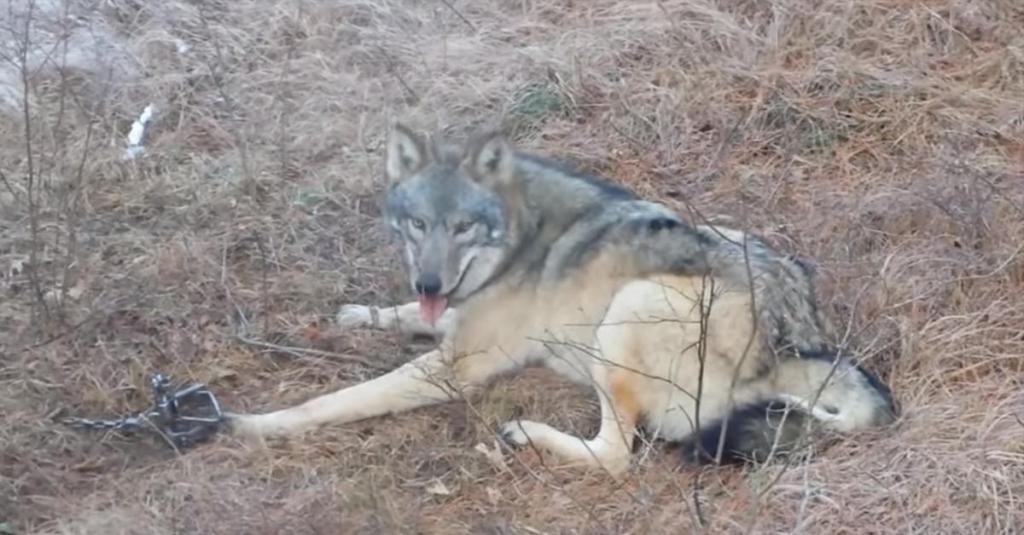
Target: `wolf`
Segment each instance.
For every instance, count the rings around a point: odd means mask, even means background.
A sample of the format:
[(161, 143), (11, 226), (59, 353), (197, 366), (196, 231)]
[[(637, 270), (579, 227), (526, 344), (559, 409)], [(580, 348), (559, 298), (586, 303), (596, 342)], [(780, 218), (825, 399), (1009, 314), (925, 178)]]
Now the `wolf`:
[(595, 437), (574, 436), (539, 421), (516, 420), (501, 425), (500, 434), (512, 447), (533, 446), (565, 465), (602, 469), (617, 477), (628, 471), (637, 434), (644, 431), (680, 447), (686, 460), (701, 463), (755, 462), (792, 451), (809, 429), (849, 433), (893, 423), (897, 414), (889, 387), (828, 341), (826, 320), (818, 306), (808, 265), (771, 247), (763, 238), (739, 230), (707, 224), (691, 224), (663, 204), (644, 199), (605, 178), (588, 174), (548, 157), (520, 150), (498, 129), (482, 131), (461, 144), (441, 135), (426, 136), (396, 121), (390, 127), (383, 167), (388, 183), (383, 205), (384, 220), (402, 245), (410, 288), (418, 300), (387, 307), (353, 304), (339, 309), (338, 324), (437, 337), (436, 348), (381, 376), (273, 412), (229, 415), (230, 428), (240, 437), (293, 436), (322, 425), (348, 423), (481, 394), (496, 378), (536, 365), (593, 388), (600, 403), (600, 425)]

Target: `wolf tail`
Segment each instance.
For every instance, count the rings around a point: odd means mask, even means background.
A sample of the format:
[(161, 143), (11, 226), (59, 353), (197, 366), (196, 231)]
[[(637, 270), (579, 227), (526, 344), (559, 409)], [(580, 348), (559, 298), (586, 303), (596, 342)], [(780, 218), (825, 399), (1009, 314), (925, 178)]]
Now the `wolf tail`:
[(774, 395), (736, 408), (726, 418), (701, 425), (696, 434), (680, 443), (685, 461), (700, 464), (731, 464), (743, 462), (763, 462), (772, 456), (788, 456), (800, 449), (808, 434), (816, 435), (823, 430), (847, 433), (888, 425), (897, 421), (899, 410), (888, 386), (872, 373), (847, 359), (832, 363), (823, 354), (821, 358), (788, 359), (777, 370)]
[(766, 461), (771, 455), (782, 456), (792, 453), (808, 430), (808, 425), (814, 425), (814, 418), (804, 410), (781, 401), (765, 401), (737, 408), (725, 419), (702, 426), (694, 437), (682, 441), (679, 445), (683, 459), (687, 463), (704, 465), (711, 464), (736, 464)]

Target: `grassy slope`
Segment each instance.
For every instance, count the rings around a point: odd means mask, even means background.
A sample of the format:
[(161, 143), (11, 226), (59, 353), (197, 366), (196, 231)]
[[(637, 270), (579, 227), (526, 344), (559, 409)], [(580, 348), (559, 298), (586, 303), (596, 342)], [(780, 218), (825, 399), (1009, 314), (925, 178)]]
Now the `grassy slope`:
[[(110, 2), (102, 16), (129, 43), (142, 77), (105, 85), (100, 77), (65, 80), (39, 73), (33, 107), (33, 210), (28, 202), (25, 135), (18, 115), (0, 120), (0, 222), (0, 520), (23, 532), (112, 533), (332, 533), (336, 532), (531, 533), (679, 533), (706, 522), (714, 532), (1007, 533), (1024, 529), (1024, 135), (1024, 11), (1015, 0), (945, 1), (644, 2), (606, 1), (430, 2), (305, 0), (297, 2), (157, 3)], [(378, 373), (359, 365), (264, 351), (235, 339), (241, 324), (251, 338), (362, 355), (393, 367), (424, 347), (376, 332), (331, 332), (328, 318), (341, 302), (394, 302), (407, 297), (378, 217), (382, 137), (389, 115), (462, 131), (504, 115), (525, 147), (570, 157), (653, 198), (754, 230), (819, 263), (823, 297), (844, 333), (893, 387), (906, 415), (893, 430), (855, 437), (780, 475), (780, 469), (695, 471), (655, 446), (622, 484), (550, 466), (526, 452), (499, 469), (473, 448), (516, 411), (584, 434), (593, 429), (596, 408), (584, 392), (537, 373), (503, 383), (474, 410), (452, 405), (317, 433), (310, 441), (248, 447), (226, 438), (177, 458), (151, 441), (71, 432), (49, 421), (58, 411), (107, 415), (145, 404), (145, 373), (155, 370), (210, 383), (230, 407), (255, 410), (281, 406)], [(118, 161), (117, 147), (135, 115), (150, 101), (162, 110), (146, 158), (133, 165)], [(41, 310), (37, 296), (62, 283), (74, 297)], [(22, 265), (35, 243), (39, 293)]]

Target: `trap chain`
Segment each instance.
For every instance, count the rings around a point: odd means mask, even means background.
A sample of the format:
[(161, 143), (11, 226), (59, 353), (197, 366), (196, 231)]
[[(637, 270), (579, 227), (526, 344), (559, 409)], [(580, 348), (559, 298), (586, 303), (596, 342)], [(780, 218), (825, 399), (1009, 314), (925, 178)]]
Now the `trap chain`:
[(144, 430), (154, 431), (177, 449), (187, 448), (209, 439), (219, 431), (225, 422), (225, 416), (216, 397), (204, 384), (190, 384), (172, 391), (170, 378), (158, 372), (149, 376), (154, 400), (153, 407), (140, 413), (113, 420), (91, 419), (76, 417), (64, 418), (63, 423), (80, 429), (109, 430), (129, 433)]

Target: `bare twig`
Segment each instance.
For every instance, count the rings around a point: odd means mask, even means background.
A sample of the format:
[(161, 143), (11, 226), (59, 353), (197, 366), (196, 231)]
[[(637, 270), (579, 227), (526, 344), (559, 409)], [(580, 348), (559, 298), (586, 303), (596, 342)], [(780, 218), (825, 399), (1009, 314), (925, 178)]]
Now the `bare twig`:
[(267, 278), (268, 274), (268, 258), (264, 247), (262, 238), (254, 230), (252, 238), (256, 244), (261, 257), (261, 289), (263, 305), (263, 333), (266, 334), (270, 332), (271, 305)]
[(398, 70), (395, 62), (388, 51), (382, 47), (378, 46), (377, 48), (382, 55), (386, 64), (388, 72), (396, 79), (404, 90), (405, 90), (413, 104), (416, 104), (420, 102), (420, 97), (407, 82)]
[[(213, 46), (216, 62), (206, 61), (207, 67), (210, 72), (210, 78), (213, 82), (221, 99), (232, 112), (241, 114), (241, 110), (232, 96), (228, 92), (223, 79), (228, 72), (227, 63), (219, 40), (214, 34), (209, 25), (209, 15), (204, 8), (201, 2), (197, 7), (200, 14), (199, 18), (208, 40)], [(255, 178), (251, 169), (248, 151), (248, 141), (239, 124), (229, 130), (233, 137), (239, 155), (239, 159), (246, 185), (249, 189), (248, 193), (253, 196), (256, 191)]]
[(3, 183), (5, 187), (11, 195), (14, 200), (17, 201), (20, 199), (20, 193), (15, 189), (2, 169), (0, 169), (0, 183)]
[(29, 264), (27, 272), (36, 300), (36, 306), (42, 310), (44, 318), (49, 319), (50, 314), (42, 283), (39, 277), (41, 271), (39, 262), (41, 243), (38, 200), (38, 182), (33, 141), (31, 93), (31, 77), (29, 59), (29, 54), (33, 44), (31, 33), (32, 24), (34, 20), (35, 4), (34, 0), (28, 2), (24, 25), (19, 44), (18, 57), (22, 99), (21, 104), (26, 163), (26, 191), (29, 214), (30, 236)]
[(471, 29), (469, 30), (476, 32), (477, 28), (457, 9), (451, 4), (449, 0), (439, 0), (450, 10), (464, 23)]
[(308, 358), (312, 357), (336, 363), (356, 363), (376, 371), (387, 371), (389, 368), (361, 356), (331, 352), (314, 349), (280, 345), (236, 335), (236, 339), (242, 343), (273, 352), (282, 353), (298, 358)]

